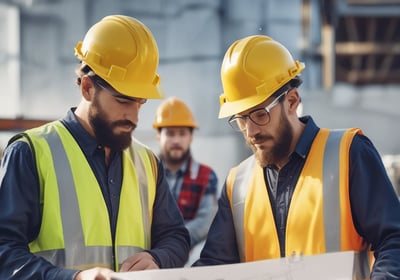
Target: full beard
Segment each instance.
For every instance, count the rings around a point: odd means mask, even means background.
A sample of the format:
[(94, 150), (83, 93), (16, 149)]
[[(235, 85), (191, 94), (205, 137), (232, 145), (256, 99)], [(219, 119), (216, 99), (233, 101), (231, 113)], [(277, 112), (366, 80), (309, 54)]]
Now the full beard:
[(98, 103), (99, 102), (94, 102), (93, 106), (98, 110), (89, 110), (89, 121), (94, 131), (96, 139), (99, 144), (109, 148), (114, 151), (121, 151), (125, 149), (130, 146), (132, 141), (132, 137), (131, 132), (122, 132), (118, 134), (114, 133), (114, 129), (119, 126), (129, 125), (132, 126), (132, 131), (136, 128), (135, 124), (127, 120), (123, 120), (112, 122), (107, 121), (107, 116), (105, 112)]
[(183, 152), (181, 156), (179, 157), (172, 156), (170, 152), (168, 151), (164, 151), (161, 155), (161, 159), (168, 164), (175, 165), (179, 165), (183, 163), (190, 155), (190, 149), (189, 149), (184, 152)]
[(246, 138), (247, 145), (251, 148), (257, 160), (262, 167), (270, 166), (271, 165), (275, 165), (289, 156), (290, 149), (293, 136), (293, 131), (291, 126), (286, 116), (281, 113), (280, 121), (280, 125), (277, 132), (277, 136), (273, 138), (267, 135), (257, 135), (254, 137), (264, 139), (272, 139), (276, 144), (270, 149), (259, 149), (253, 144), (252, 144), (250, 139)]

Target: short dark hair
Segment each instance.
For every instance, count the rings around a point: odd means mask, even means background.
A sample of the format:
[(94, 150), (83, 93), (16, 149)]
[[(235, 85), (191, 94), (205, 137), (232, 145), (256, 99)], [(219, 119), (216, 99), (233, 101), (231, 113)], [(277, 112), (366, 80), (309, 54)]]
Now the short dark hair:
[(77, 73), (76, 83), (79, 87), (80, 86), (82, 77), (85, 76), (89, 76), (90, 78), (96, 86), (99, 84), (106, 88), (111, 86), (108, 83), (94, 72), (89, 65), (82, 63), (80, 64), (79, 64), (75, 71), (76, 75)]
[[(301, 85), (303, 81), (302, 80), (299, 76), (297, 76), (295, 77), (285, 84), (270, 96), (274, 98), (276, 98), (277, 97), (284, 92), (291, 89), (292, 88), (297, 88)], [(284, 98), (284, 96), (282, 96), (279, 101), (280, 102), (282, 102)]]

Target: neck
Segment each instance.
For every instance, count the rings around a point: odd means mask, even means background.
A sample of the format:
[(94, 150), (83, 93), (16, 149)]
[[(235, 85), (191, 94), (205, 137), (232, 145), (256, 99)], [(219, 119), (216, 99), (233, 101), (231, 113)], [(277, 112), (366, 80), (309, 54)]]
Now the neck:
[(185, 162), (189, 160), (190, 156), (188, 155), (184, 157), (184, 159), (178, 161), (168, 160), (162, 157), (161, 155), (160, 157), (163, 163), (168, 170), (173, 173), (177, 172), (185, 163)]
[(104, 147), (105, 157), (105, 163), (107, 167), (109, 166), (111, 154), (111, 149), (107, 147)]
[(165, 165), (168, 170), (173, 173), (177, 172), (181, 167), (183, 163), (184, 162), (178, 163), (164, 162)]

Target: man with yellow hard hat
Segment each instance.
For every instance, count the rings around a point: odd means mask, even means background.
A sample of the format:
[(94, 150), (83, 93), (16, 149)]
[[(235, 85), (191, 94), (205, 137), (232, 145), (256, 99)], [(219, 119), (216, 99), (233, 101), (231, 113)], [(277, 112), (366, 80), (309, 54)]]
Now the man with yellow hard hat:
[[(200, 257), (194, 266), (228, 264), (293, 256), (305, 256), (338, 251), (358, 251), (354, 279), (400, 279), (400, 204), (394, 189), (387, 175), (379, 154), (369, 139), (357, 128), (334, 130), (318, 127), (310, 116), (298, 117), (297, 110), (300, 103), (299, 87), (302, 81), (299, 75), (305, 66), (294, 58), (284, 46), (268, 36), (255, 35), (240, 39), (232, 44), (225, 54), (221, 69), (221, 76), (224, 93), (220, 97), (220, 118), (229, 117), (229, 124), (242, 134), (254, 154), (230, 170), (220, 195), (219, 207)], [(375, 262), (370, 258), (372, 249)]]
[(185, 225), (189, 232), (191, 240), (191, 249), (187, 266), (191, 265), (198, 257), (204, 243), (209, 228), (217, 208), (217, 201), (218, 181), (216, 173), (210, 166), (200, 163), (194, 159), (191, 153), (191, 147), (194, 131), (198, 126), (189, 107), (180, 99), (176, 97), (170, 97), (162, 102), (157, 109), (155, 119), (153, 126), (156, 130), (157, 134), (157, 139), (160, 146), (160, 158), (165, 167), (166, 177), (173, 195), (183, 216)]
[(135, 18), (119, 15), (112, 15), (104, 18), (89, 29), (84, 38), (75, 48), (76, 57), (80, 60), (76, 81), (82, 96), (78, 106), (70, 109), (64, 118), (24, 132), (11, 139), (2, 159), (0, 187), (0, 279), (97, 279), (110, 280), (112, 271), (131, 271), (149, 269), (182, 267), (188, 258), (190, 238), (178, 208), (169, 190), (162, 164), (150, 150), (131, 136), (137, 125), (139, 110), (147, 99), (163, 98), (163, 94), (159, 85), (158, 66), (158, 50), (153, 35), (147, 27)]

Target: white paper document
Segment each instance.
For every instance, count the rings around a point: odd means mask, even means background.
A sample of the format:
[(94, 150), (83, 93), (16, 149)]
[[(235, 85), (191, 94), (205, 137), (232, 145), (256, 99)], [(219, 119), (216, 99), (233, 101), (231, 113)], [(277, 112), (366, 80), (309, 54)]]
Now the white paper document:
[(149, 270), (133, 272), (127, 272), (113, 273), (112, 280), (226, 280), (322, 280), (351, 280), (353, 274), (354, 252), (348, 252), (342, 252), (332, 253), (303, 257), (295, 257), (242, 263), (226, 265), (195, 267), (190, 267), (169, 269)]

